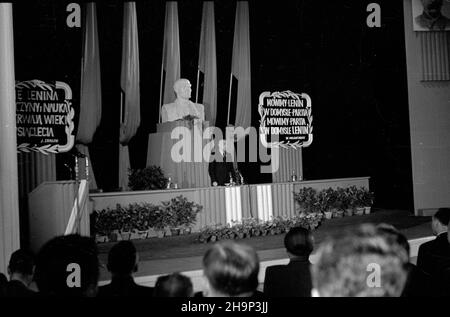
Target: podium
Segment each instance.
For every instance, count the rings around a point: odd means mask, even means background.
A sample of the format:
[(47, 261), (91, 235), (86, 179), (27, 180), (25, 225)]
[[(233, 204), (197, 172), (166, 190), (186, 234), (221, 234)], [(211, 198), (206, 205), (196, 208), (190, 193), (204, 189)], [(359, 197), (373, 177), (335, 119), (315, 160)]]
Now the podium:
[[(157, 124), (157, 132), (149, 135), (147, 159), (147, 166), (154, 165), (161, 167), (166, 177), (171, 177), (172, 183), (176, 183), (179, 188), (190, 188), (207, 187), (211, 185), (210, 178), (208, 172), (208, 161), (212, 146), (211, 141), (203, 138), (203, 131), (208, 126), (208, 122), (203, 122), (199, 120), (190, 121), (182, 120), (177, 121), (161, 123)], [(209, 156), (203, 158), (203, 151)]]

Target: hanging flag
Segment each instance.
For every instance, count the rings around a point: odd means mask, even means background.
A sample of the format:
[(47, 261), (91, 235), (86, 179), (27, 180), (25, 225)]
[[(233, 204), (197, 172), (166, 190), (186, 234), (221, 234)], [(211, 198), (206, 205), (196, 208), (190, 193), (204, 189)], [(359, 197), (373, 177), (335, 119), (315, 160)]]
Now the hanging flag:
[[(234, 126), (239, 127), (248, 128), (251, 124), (251, 87), (250, 54), (249, 14), (248, 1), (237, 1), (236, 12), (233, 46), (232, 59), (228, 113), (228, 124), (233, 123), (229, 121), (234, 120)], [(235, 114), (235, 118), (230, 118), (230, 108), (236, 109)]]
[(140, 91), (139, 52), (137, 23), (136, 6), (136, 2), (125, 2), (124, 7), (123, 32), (122, 51), (121, 86), (122, 97), (121, 102), (119, 160), (119, 185), (124, 190), (128, 190), (128, 171), (130, 167), (128, 144), (131, 138), (135, 135), (140, 123)]
[(161, 108), (163, 104), (171, 103), (174, 101), (175, 97), (173, 86), (176, 80), (180, 79), (180, 53), (179, 34), (178, 13), (177, 2), (172, 1), (166, 2), (165, 25), (164, 33), (163, 50), (161, 76), (160, 99), (159, 112), (161, 116)]
[[(96, 4), (92, 2), (86, 4), (85, 16), (83, 28), (83, 51), (81, 75), (80, 108), (80, 114), (77, 134), (76, 139), (77, 143), (76, 148), (90, 160), (88, 146), (92, 141), (95, 132), (100, 123), (102, 114), (101, 80), (100, 65), (100, 59), (96, 9)], [(93, 189), (97, 188), (96, 182), (92, 168), (92, 164), (89, 164), (90, 188)]]
[(208, 1), (203, 3), (203, 9), (200, 42), (197, 80), (196, 95), (196, 103), (202, 103), (205, 107), (205, 120), (209, 122), (212, 127), (215, 123), (217, 110), (217, 77), (216, 54), (215, 26), (214, 5), (214, 1)]

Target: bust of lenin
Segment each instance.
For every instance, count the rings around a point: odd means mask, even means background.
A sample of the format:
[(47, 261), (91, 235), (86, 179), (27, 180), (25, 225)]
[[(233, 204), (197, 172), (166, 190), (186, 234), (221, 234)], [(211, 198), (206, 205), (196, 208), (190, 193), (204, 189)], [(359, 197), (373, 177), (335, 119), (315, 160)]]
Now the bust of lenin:
[(190, 101), (191, 93), (192, 91), (190, 82), (186, 79), (180, 79), (175, 82), (173, 87), (177, 97), (173, 103), (163, 105), (161, 114), (162, 118), (162, 122), (176, 121), (183, 118), (188, 115), (196, 117), (204, 122), (205, 117), (204, 110), (204, 106), (201, 104), (197, 104)]

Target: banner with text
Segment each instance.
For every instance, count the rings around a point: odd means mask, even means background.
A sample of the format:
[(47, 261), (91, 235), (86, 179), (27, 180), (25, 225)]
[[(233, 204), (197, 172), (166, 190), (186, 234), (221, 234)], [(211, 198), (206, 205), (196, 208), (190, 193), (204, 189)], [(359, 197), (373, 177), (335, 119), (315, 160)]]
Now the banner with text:
[[(274, 92), (275, 93), (265, 92), (261, 93), (259, 99), (258, 111), (261, 117), (260, 122), (260, 132), (263, 144), (268, 147), (297, 148), (306, 147), (310, 145), (313, 139), (312, 130), (313, 130), (312, 123), (313, 118), (311, 112), (311, 98), (305, 93), (298, 94), (290, 91)], [(275, 135), (276, 141), (272, 140)]]
[(62, 82), (56, 81), (52, 83), (48, 83), (38, 80), (30, 80), (28, 81), (16, 82), (16, 119), (18, 151), (27, 152), (33, 151), (45, 154), (67, 152), (74, 146), (74, 125), (73, 120), (75, 112), (72, 106), (72, 92), (70, 87), (66, 84)]

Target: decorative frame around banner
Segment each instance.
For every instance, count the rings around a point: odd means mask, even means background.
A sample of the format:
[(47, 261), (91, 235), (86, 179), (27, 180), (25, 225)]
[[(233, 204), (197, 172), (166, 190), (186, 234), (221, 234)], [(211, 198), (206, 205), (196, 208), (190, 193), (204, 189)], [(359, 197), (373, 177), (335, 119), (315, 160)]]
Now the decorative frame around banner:
[[(277, 92), (269, 93), (271, 92), (264, 92), (260, 94), (258, 107), (258, 111), (261, 117), (260, 122), (260, 139), (262, 144), (266, 147), (274, 148), (296, 149), (309, 146), (313, 140), (313, 129), (312, 122), (313, 120), (311, 104), (311, 98), (305, 93), (298, 94), (288, 90), (287, 91)], [(307, 124), (303, 129), (307, 133), (303, 134), (306, 135), (307, 142), (302, 141), (298, 140), (294, 142), (287, 141), (285, 140), (281, 141), (267, 142), (267, 129), (271, 129), (266, 126), (265, 121), (267, 116), (267, 112), (265, 112), (264, 103), (264, 98), (271, 98), (285, 100), (292, 100), (300, 102), (301, 100), (305, 100), (307, 106), (300, 108), (304, 112)]]
[[(17, 148), (18, 153), (23, 152), (27, 153), (32, 152), (38, 152), (46, 155), (67, 152), (71, 150), (74, 145), (75, 137), (73, 134), (74, 128), (74, 123), (73, 121), (75, 114), (74, 108), (72, 106), (72, 91), (69, 85), (63, 82), (57, 81), (54, 84), (35, 79), (26, 81), (16, 82), (15, 88), (17, 94), (18, 89), (31, 89), (40, 90), (53, 93), (58, 89), (62, 89), (64, 92), (64, 103), (67, 109), (63, 116), (65, 121), (64, 130), (67, 142), (63, 144), (53, 142), (51, 143), (47, 143), (41, 140), (39, 144), (35, 142), (24, 142), (18, 145)], [(35, 105), (34, 108), (38, 108), (42, 112), (42, 107), (39, 108)], [(19, 137), (23, 139), (23, 136)], [(40, 120), (41, 124), (42, 120)], [(17, 105), (17, 98), (16, 103)]]

